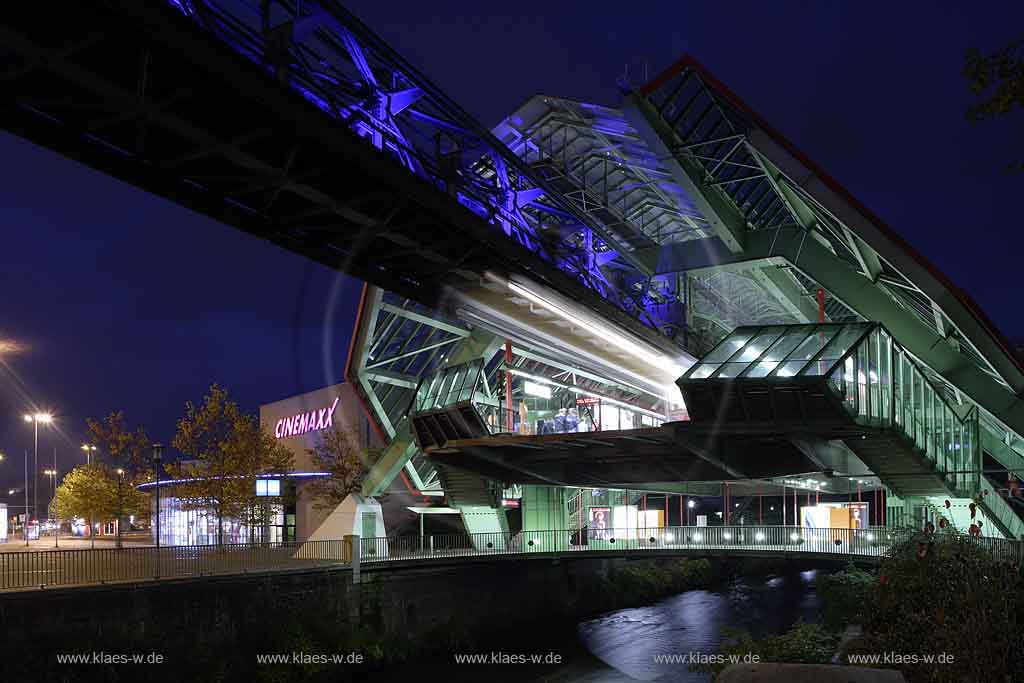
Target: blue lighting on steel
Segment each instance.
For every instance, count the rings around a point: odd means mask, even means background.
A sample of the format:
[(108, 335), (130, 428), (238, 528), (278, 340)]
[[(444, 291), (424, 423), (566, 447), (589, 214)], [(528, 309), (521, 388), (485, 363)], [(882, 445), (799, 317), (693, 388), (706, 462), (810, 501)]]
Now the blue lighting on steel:
[[(636, 318), (656, 329), (665, 329), (649, 277), (643, 273), (588, 214), (568, 202), (535, 171), (335, 1), (307, 2), (226, 3), (207, 0), (167, 0), (176, 10), (256, 64), (269, 76), (289, 87), (321, 111), (335, 119), (438, 190), (453, 197), (466, 208), (533, 253), (556, 266)], [(582, 231), (588, 235), (586, 249), (581, 249), (577, 237)], [(611, 130), (622, 124), (609, 120), (600, 124)], [(593, 258), (598, 248), (603, 258)]]

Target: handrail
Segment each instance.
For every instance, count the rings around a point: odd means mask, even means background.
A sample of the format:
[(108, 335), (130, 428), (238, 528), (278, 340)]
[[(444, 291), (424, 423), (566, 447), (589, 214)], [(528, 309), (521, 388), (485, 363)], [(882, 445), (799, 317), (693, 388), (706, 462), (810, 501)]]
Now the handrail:
[[(767, 525), (701, 527), (697, 526), (627, 529), (582, 529), (387, 537), (268, 543), (115, 548), (0, 552), (0, 590), (28, 590), (62, 586), (76, 586), (298, 570), (314, 568), (346, 568), (352, 564), (354, 542), (358, 544), (359, 565), (381, 566), (391, 562), (411, 564), (502, 556), (520, 560), (565, 555), (691, 555), (766, 554), (792, 558), (801, 556), (876, 561), (885, 557), (892, 548), (920, 533), (913, 530), (876, 527), (865, 529), (825, 529)], [(996, 557), (1020, 562), (1024, 557), (1022, 542), (988, 537), (963, 537), (988, 548)], [(939, 540), (950, 535), (937, 533), (933, 538)]]

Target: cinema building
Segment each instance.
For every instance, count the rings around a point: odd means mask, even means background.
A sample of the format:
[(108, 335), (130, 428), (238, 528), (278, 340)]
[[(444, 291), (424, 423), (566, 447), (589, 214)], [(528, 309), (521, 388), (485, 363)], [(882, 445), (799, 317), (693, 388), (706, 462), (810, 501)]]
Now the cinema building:
[[(255, 498), (264, 500), (269, 514), (256, 516), (261, 522), (253, 525), (245, 519), (223, 519), (223, 538), (225, 543), (244, 543), (253, 540), (300, 542), (310, 539), (333, 511), (319, 508), (309, 492), (309, 482), (327, 474), (316, 469), (309, 451), (315, 447), (325, 430), (338, 429), (349, 433), (360, 448), (379, 446), (349, 384), (342, 383), (260, 406), (260, 424), (293, 454), (292, 471), (261, 476), (256, 483)], [(165, 478), (161, 480), (160, 511), (160, 540), (162, 545), (204, 545), (217, 543), (217, 518), (212, 510), (188, 508), (175, 493), (182, 480)], [(378, 520), (379, 510), (372, 503), (361, 511), (360, 524), (383, 536), (383, 520)], [(139, 486), (150, 493), (155, 493), (155, 481)], [(342, 531), (324, 529), (323, 533), (336, 538)]]

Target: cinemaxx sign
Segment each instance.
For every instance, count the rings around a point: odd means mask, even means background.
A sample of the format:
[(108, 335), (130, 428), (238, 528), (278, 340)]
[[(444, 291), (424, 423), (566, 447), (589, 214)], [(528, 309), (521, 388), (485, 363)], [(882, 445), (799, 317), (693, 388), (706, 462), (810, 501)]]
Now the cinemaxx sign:
[(277, 439), (305, 434), (311, 432), (330, 428), (333, 424), (333, 416), (339, 399), (335, 398), (329, 407), (301, 413), (278, 420), (275, 425), (274, 434)]

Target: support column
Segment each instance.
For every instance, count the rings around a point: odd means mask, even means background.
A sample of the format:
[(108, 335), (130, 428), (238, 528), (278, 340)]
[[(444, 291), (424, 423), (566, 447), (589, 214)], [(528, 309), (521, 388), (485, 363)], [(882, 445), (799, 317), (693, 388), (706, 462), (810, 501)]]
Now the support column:
[(505, 356), (504, 356), (506, 367), (505, 373), (506, 413), (506, 420), (505, 431), (510, 432), (514, 432), (514, 410), (513, 401), (512, 378), (510, 367), (513, 361), (512, 344), (510, 340), (506, 339), (505, 344)]

